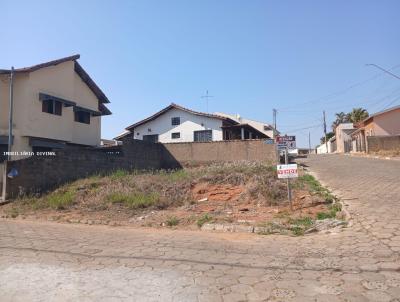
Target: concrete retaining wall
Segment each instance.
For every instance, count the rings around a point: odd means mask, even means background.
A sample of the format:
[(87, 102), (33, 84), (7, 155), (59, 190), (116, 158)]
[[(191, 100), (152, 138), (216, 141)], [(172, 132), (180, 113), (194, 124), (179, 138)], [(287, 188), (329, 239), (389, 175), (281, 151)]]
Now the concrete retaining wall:
[(400, 148), (400, 136), (367, 136), (368, 153), (369, 152), (376, 152), (382, 150), (399, 150)]
[(264, 140), (240, 140), (236, 141), (201, 142), (193, 143), (176, 143), (164, 144), (165, 149), (168, 154), (164, 158), (165, 164), (170, 165), (169, 160), (177, 160), (181, 165), (196, 164), (203, 164), (213, 162), (240, 161), (240, 160), (259, 161), (276, 161), (275, 145), (270, 144), (266, 144)]

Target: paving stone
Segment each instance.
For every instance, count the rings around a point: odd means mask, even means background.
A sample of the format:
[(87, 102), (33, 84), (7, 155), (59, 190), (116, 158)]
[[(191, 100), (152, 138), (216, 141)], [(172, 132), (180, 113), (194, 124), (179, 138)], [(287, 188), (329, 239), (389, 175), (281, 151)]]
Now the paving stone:
[[(321, 155), (302, 160), (322, 182), (343, 198), (352, 217), (350, 226), (335, 234), (313, 234), (301, 237), (293, 237), (277, 235), (263, 236), (252, 234), (189, 232), (174, 230), (157, 230), (102, 226), (91, 220), (92, 225), (74, 224), (5, 220), (0, 221), (0, 270), (1, 274), (0, 291), (2, 301), (54, 301), (58, 298), (67, 301), (245, 301), (352, 301), (395, 301), (400, 295), (400, 265), (398, 256), (400, 251), (400, 203), (396, 197), (400, 196), (400, 162), (385, 161), (336, 155)], [(224, 225), (211, 228), (223, 231)]]

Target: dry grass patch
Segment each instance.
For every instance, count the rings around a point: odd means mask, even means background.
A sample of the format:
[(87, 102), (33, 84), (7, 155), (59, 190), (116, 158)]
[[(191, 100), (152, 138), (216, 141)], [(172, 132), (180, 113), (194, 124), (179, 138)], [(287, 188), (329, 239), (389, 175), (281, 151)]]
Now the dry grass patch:
[(269, 223), (276, 220), (285, 221), (293, 228), (293, 233), (301, 235), (310, 219), (316, 219), (319, 212), (333, 215), (333, 211), (327, 204), (336, 199), (312, 177), (306, 175), (293, 182), (295, 211), (291, 213), (287, 201), (286, 182), (277, 179), (275, 166), (266, 163), (246, 162), (237, 162), (195, 167), (178, 170), (146, 171), (130, 171), (118, 170), (108, 175), (96, 175), (67, 184), (52, 192), (38, 196), (26, 196), (17, 200), (10, 205), (3, 207), (3, 213), (9, 217), (20, 216), (61, 217), (60, 221), (73, 219), (115, 221), (120, 223), (150, 226), (193, 227), (197, 229), (207, 223), (243, 223), (247, 225), (257, 225), (261, 223)]

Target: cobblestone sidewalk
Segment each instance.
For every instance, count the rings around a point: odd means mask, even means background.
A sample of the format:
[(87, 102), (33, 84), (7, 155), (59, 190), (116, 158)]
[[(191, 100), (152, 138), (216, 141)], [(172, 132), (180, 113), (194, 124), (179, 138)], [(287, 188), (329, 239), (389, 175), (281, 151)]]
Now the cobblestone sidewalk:
[(302, 161), (322, 181), (342, 196), (353, 218), (353, 226), (339, 233), (326, 235), (318, 234), (300, 237), (274, 236), (263, 236), (247, 234), (215, 234), (211, 233), (119, 228), (99, 226), (65, 225), (52, 223), (0, 221), (0, 301), (7, 301), (346, 301), (400, 301), (400, 162), (334, 155), (313, 157)]

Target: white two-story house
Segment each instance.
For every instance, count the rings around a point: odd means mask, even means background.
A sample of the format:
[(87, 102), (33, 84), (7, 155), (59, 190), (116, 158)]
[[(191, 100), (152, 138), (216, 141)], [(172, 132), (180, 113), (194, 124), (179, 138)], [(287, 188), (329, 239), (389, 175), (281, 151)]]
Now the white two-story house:
[(272, 138), (272, 128), (267, 124), (263, 124), (261, 128), (253, 126), (248, 122), (242, 122), (239, 118), (223, 114), (211, 114), (198, 112), (173, 103), (153, 115), (131, 125), (126, 128), (125, 132), (115, 138), (117, 140), (134, 139), (143, 140), (151, 142), (172, 143), (183, 142), (200, 142), (230, 140), (240, 140), (251, 139)]
[[(26, 68), (15, 69), (13, 73), (13, 112), (12, 117), (13, 121), (12, 134), (13, 132), (11, 151), (16, 152), (46, 151), (65, 148), (67, 146), (100, 146), (101, 122), (102, 116), (112, 114), (105, 105), (109, 100), (78, 62), (79, 54)], [(11, 70), (0, 70), (0, 148), (1, 154), (8, 149), (10, 84), (11, 80)], [(25, 156), (13, 156), (12, 159), (17, 159)]]

